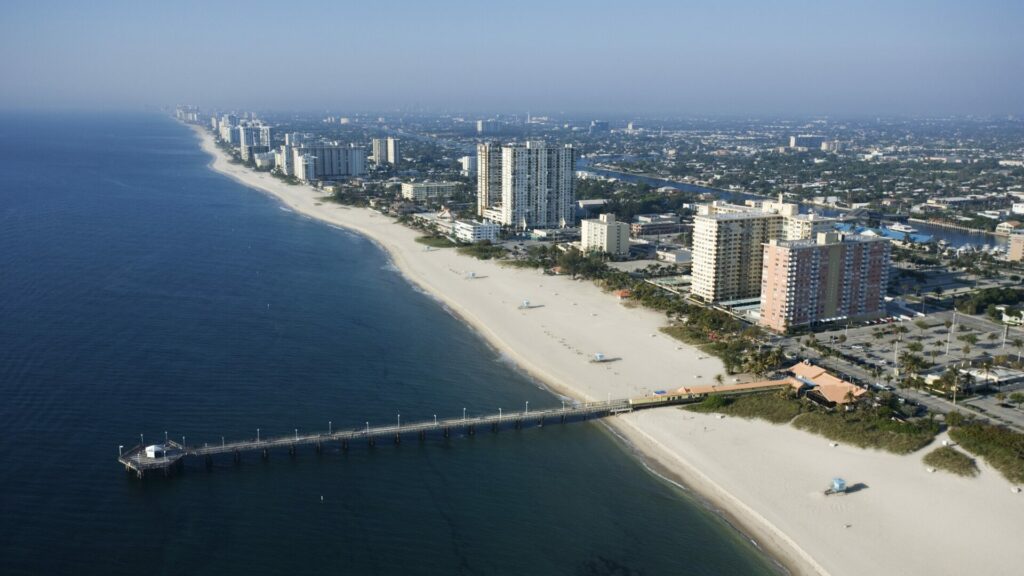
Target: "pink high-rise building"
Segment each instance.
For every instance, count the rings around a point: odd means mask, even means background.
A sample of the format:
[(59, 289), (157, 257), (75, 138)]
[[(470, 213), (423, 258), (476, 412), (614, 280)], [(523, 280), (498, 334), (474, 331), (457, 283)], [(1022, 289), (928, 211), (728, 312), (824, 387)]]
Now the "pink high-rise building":
[(760, 324), (778, 332), (822, 322), (863, 319), (882, 315), (890, 265), (891, 244), (884, 238), (830, 233), (818, 233), (816, 239), (783, 241), (773, 240), (764, 245)]

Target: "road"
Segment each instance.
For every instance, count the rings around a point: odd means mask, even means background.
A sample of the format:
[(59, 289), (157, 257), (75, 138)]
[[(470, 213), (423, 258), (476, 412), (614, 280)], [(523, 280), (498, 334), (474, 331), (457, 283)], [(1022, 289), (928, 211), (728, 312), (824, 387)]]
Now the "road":
[[(1003, 354), (1013, 356), (1018, 352), (1012, 345), (1013, 338), (1024, 338), (1024, 332), (1012, 328), (1003, 346), (1003, 327), (984, 318), (957, 314), (956, 323), (962, 328), (952, 335), (945, 327), (945, 321), (953, 322), (953, 313), (949, 311), (935, 311), (918, 320), (924, 320), (924, 327), (919, 327), (916, 321), (873, 325), (860, 325), (819, 333), (814, 336), (818, 341), (827, 344), (847, 355), (863, 359), (867, 365), (858, 365), (836, 357), (824, 358), (818, 351), (800, 344), (809, 336), (773, 339), (790, 357), (807, 359), (832, 371), (841, 377), (864, 384), (885, 385), (887, 374), (891, 383), (898, 383), (894, 365), (900, 353), (911, 347), (920, 347), (919, 355), (935, 362), (940, 369), (965, 362)], [(993, 395), (974, 397), (954, 405), (952, 401), (910, 388), (901, 388), (894, 391), (902, 398), (919, 403), (935, 413), (946, 414), (955, 409), (983, 420), (1004, 424), (1024, 432), (1024, 411), (999, 406)], [(978, 340), (970, 349), (969, 353), (964, 353), (966, 343), (956, 338), (963, 334), (973, 334)], [(903, 326), (907, 331), (900, 338), (896, 326)]]

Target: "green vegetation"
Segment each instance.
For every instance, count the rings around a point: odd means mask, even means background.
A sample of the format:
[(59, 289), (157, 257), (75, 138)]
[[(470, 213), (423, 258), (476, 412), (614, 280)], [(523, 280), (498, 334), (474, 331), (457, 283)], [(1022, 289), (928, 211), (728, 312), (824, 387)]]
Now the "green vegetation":
[(324, 198), (330, 201), (347, 206), (361, 207), (365, 207), (369, 205), (369, 199), (366, 193), (359, 189), (345, 187), (336, 190), (330, 195)]
[(501, 257), (507, 252), (503, 247), (494, 245), (485, 240), (474, 244), (458, 246), (457, 250), (460, 254), (467, 255), (483, 260), (487, 260)]
[(1024, 290), (1008, 288), (987, 288), (970, 293), (967, 297), (956, 300), (955, 306), (957, 310), (963, 313), (972, 314), (988, 311), (990, 306), (1001, 305), (1013, 306), (1024, 301)]
[(982, 457), (989, 464), (998, 470), (1010, 481), (1016, 483), (1024, 483), (1024, 435), (1002, 427), (971, 421), (963, 421), (960, 426), (951, 427), (949, 434), (951, 438), (960, 444), (962, 448), (975, 455)]
[(777, 424), (783, 424), (789, 422), (804, 410), (804, 404), (787, 391), (785, 393), (777, 392), (770, 392), (733, 397), (715, 396), (709, 396), (700, 403), (686, 406), (685, 409), (696, 412), (709, 413), (720, 413), (748, 419), (761, 419)]
[(727, 414), (744, 418), (756, 418), (779, 424), (790, 422), (799, 429), (821, 435), (834, 441), (852, 444), (862, 448), (876, 448), (899, 454), (911, 453), (927, 445), (939, 431), (939, 425), (931, 420), (902, 421), (892, 418), (896, 411), (886, 403), (879, 407), (860, 406), (855, 412), (836, 411), (829, 412), (812, 403), (798, 399), (790, 391), (782, 393), (766, 393), (735, 397), (710, 396), (702, 402), (684, 408), (695, 412)]
[(432, 235), (424, 235), (416, 238), (416, 242), (435, 248), (445, 248), (454, 247), (457, 245), (444, 236)]
[(906, 454), (916, 451), (930, 443), (939, 431), (939, 425), (930, 420), (902, 421), (892, 418), (890, 409), (862, 409), (855, 412), (832, 412), (816, 411), (802, 414), (794, 420), (793, 425), (800, 429), (822, 435), (834, 441), (852, 444), (862, 448), (876, 448), (899, 454)]
[(301, 182), (297, 177), (293, 176), (287, 176), (276, 170), (269, 172), (273, 177), (286, 183), (290, 185), (299, 185)]
[(934, 468), (947, 471), (961, 476), (970, 477), (976, 476), (979, 472), (976, 464), (974, 460), (951, 447), (945, 446), (936, 449), (924, 456), (923, 460), (925, 464)]

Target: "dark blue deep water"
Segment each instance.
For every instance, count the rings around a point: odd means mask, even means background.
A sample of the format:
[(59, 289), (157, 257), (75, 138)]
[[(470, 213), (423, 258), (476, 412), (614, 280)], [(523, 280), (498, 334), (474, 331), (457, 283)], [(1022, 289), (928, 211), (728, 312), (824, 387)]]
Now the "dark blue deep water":
[(775, 569), (744, 537), (679, 489), (647, 472), (600, 424), (586, 423), (427, 442), (315, 452), (274, 453), (267, 463), (249, 454), (239, 466), (220, 460), (211, 472), (195, 462), (173, 478), (134, 479), (115, 462), (119, 445), (185, 435), (189, 444), (272, 434), (346, 427), (443, 415), (558, 404), (557, 399), (514, 370), (459, 321), (400, 277), (370, 241), (282, 210), (277, 202), (212, 172), (191, 131), (161, 116), (0, 116), (0, 503), (0, 574), (762, 574)]

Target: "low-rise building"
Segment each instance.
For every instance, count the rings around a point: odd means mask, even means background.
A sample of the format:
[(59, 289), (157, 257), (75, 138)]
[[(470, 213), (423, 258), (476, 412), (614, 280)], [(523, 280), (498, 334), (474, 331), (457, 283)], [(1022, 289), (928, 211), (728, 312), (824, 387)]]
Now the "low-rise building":
[(791, 367), (790, 371), (795, 379), (810, 389), (806, 393), (806, 397), (823, 405), (831, 407), (853, 403), (867, 392), (865, 389), (835, 376), (823, 368), (814, 365), (807, 361), (803, 361)]
[(679, 233), (683, 229), (678, 215), (674, 214), (645, 214), (636, 216), (634, 222), (630, 224), (630, 232), (633, 237)]
[(275, 159), (275, 153), (270, 151), (253, 154), (253, 158), (256, 168), (262, 170), (269, 170), (275, 167), (276, 160)]
[(451, 197), (457, 191), (458, 183), (454, 182), (412, 182), (412, 183), (401, 183), (401, 194), (404, 199), (418, 201), (425, 201), (430, 199), (445, 198)]
[(1009, 235), (1023, 228), (1021, 222), (1014, 220), (1007, 220), (1009, 221), (1002, 222), (995, 227), (995, 234)]
[(602, 214), (597, 220), (582, 220), (581, 242), (583, 252), (596, 251), (609, 254), (613, 256), (625, 256), (629, 254), (629, 237), (630, 227), (627, 223), (616, 222), (615, 214)]
[(461, 242), (472, 243), (483, 242), (481, 241), (497, 242), (501, 227), (497, 224), (492, 222), (480, 222), (464, 220), (456, 220), (452, 226), (452, 233), (456, 239)]
[(656, 252), (658, 260), (674, 264), (685, 269), (692, 267), (692, 252), (684, 248), (659, 248)]

